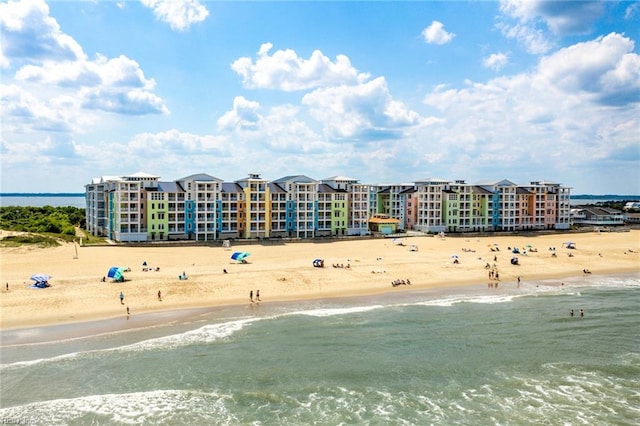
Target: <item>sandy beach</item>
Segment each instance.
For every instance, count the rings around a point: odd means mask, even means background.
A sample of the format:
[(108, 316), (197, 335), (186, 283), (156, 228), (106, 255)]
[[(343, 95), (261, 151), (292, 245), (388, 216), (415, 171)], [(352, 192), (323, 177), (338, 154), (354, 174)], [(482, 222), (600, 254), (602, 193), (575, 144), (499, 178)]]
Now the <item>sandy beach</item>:
[[(263, 244), (235, 245), (229, 249), (218, 247), (144, 247), (104, 246), (78, 247), (68, 244), (54, 248), (2, 248), (0, 305), (1, 311), (1, 330), (125, 317), (127, 306), (131, 315), (180, 309), (250, 304), (250, 291), (256, 303), (379, 294), (430, 288), (441, 288), (473, 284), (496, 283), (500, 286), (517, 286), (517, 277), (523, 280), (558, 279), (558, 285), (564, 277), (582, 276), (585, 269), (595, 274), (640, 272), (640, 231), (624, 232), (482, 237), (447, 236), (443, 238), (431, 236), (398, 239), (373, 239), (321, 242), (267, 242)], [(111, 266), (129, 267), (123, 283), (115, 283), (110, 279), (102, 280)], [(30, 289), (30, 277), (37, 273), (51, 275), (50, 288)], [(247, 263), (239, 263), (229, 259), (234, 251), (250, 252)], [(312, 262), (316, 258), (324, 259), (324, 268), (314, 268)], [(397, 280), (410, 281), (411, 285), (391, 286)], [(517, 247), (526, 254), (513, 255), (509, 248)], [(575, 242), (575, 249), (566, 248), (564, 242)], [(510, 259), (518, 256), (519, 265), (512, 265)], [(491, 270), (499, 274), (499, 280), (490, 277)], [(186, 272), (187, 280), (177, 278)], [(124, 298), (121, 304), (119, 296), (122, 291)], [(260, 301), (255, 300), (259, 289)]]

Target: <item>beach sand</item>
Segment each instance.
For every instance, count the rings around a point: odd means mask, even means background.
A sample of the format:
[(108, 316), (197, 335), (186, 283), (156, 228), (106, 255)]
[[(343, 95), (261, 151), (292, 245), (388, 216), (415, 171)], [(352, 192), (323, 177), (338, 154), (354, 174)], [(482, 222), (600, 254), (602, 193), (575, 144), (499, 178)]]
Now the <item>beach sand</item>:
[[(497, 265), (500, 286), (516, 286), (518, 276), (524, 282), (543, 279), (559, 279), (583, 275), (584, 268), (595, 274), (640, 272), (640, 230), (627, 232), (595, 233), (570, 233), (539, 235), (469, 237), (461, 236), (428, 236), (399, 239), (364, 239), (326, 242), (304, 242), (286, 243), (274, 241), (248, 245), (234, 245), (230, 250), (219, 247), (155, 247), (95, 246), (79, 247), (69, 244), (54, 248), (1, 248), (0, 329), (11, 329), (124, 317), (128, 306), (132, 315), (181, 309), (250, 304), (249, 293), (260, 291), (260, 303), (365, 295), (496, 282), (490, 279), (486, 263)], [(123, 283), (101, 280), (111, 266), (130, 267)], [(32, 289), (30, 277), (37, 272), (52, 276), (49, 289)], [(229, 259), (234, 250), (251, 252), (246, 265)], [(513, 255), (507, 247), (517, 247), (528, 255), (518, 255), (520, 265), (509, 263)], [(324, 259), (325, 268), (313, 268), (312, 263), (315, 258)], [(411, 285), (391, 286), (394, 280), (411, 280)], [(569, 240), (577, 246), (573, 250), (563, 247)], [(177, 279), (185, 271), (188, 280)], [(123, 305), (118, 297), (121, 291), (124, 295)], [(458, 256), (459, 264), (454, 263), (453, 255)], [(412, 244), (418, 247), (418, 251), (411, 251)], [(526, 245), (530, 245), (538, 251), (532, 252)], [(143, 271), (143, 261), (150, 270)], [(157, 299), (159, 290), (163, 300)], [(557, 255), (552, 257), (552, 246)]]

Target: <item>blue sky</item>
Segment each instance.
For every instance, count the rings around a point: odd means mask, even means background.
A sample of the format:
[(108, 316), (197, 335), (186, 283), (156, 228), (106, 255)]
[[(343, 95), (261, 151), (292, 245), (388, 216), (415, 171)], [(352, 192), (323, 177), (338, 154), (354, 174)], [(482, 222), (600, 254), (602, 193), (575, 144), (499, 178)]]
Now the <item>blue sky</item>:
[(524, 1), (436, 2), (422, 1), (366, 2), (201, 1), (197, 0), (77, 1), (0, 1), (1, 192), (81, 192), (92, 177), (148, 172), (170, 181), (201, 171), (230, 182), (258, 172), (268, 180), (299, 173), (317, 179), (343, 174), (366, 183), (406, 183), (433, 177), (476, 183), (504, 179), (524, 184), (534, 180), (545, 180), (573, 187), (573, 193), (640, 193), (640, 2)]

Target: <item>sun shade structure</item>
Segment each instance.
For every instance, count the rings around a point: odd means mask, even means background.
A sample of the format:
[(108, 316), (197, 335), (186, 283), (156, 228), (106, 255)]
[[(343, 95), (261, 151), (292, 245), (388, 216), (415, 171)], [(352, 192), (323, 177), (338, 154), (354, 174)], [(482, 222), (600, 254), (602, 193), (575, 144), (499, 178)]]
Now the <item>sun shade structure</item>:
[(313, 266), (319, 268), (325, 267), (324, 266), (324, 260), (322, 259), (317, 259), (313, 260)]
[(107, 274), (107, 277), (112, 278), (116, 282), (123, 282), (124, 280), (124, 272), (126, 272), (128, 268), (115, 266), (110, 268)]
[(35, 281), (33, 285), (30, 287), (35, 288), (43, 288), (50, 287), (50, 285), (48, 282), (52, 277), (48, 275), (44, 274), (34, 274), (31, 276), (31, 280)]
[(246, 258), (251, 254), (247, 252), (235, 252), (231, 255), (231, 259), (234, 260), (238, 261), (236, 262), (246, 263)]

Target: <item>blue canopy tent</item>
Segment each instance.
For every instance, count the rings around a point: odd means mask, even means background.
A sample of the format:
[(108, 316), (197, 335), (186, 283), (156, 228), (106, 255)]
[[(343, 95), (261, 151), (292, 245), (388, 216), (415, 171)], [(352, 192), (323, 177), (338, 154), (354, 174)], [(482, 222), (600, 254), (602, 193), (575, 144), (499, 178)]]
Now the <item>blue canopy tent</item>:
[(110, 268), (107, 274), (107, 277), (111, 278), (116, 282), (123, 282), (124, 280), (124, 275), (123, 275), (128, 269), (129, 268), (115, 266)]
[(235, 252), (231, 255), (231, 259), (241, 263), (246, 263), (246, 258), (251, 254), (247, 252)]
[(316, 267), (320, 268), (324, 267), (324, 260), (322, 259), (317, 259), (313, 260), (313, 266)]
[(48, 275), (42, 274), (33, 274), (30, 279), (34, 281), (34, 284), (31, 285), (32, 288), (46, 288), (51, 286), (48, 282), (52, 277)]

